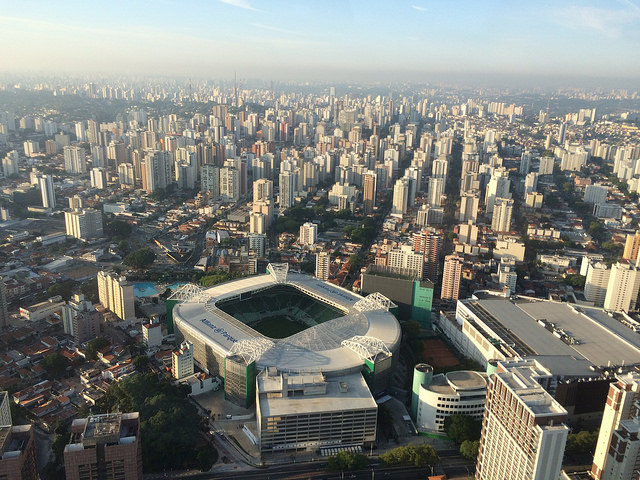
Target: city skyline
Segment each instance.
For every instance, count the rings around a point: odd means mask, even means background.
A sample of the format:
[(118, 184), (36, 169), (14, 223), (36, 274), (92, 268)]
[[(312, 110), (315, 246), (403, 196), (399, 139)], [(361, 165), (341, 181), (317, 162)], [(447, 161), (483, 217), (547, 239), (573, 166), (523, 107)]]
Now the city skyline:
[(117, 2), (97, 15), (76, 2), (55, 5), (37, 1), (4, 3), (0, 23), (5, 39), (0, 45), (0, 54), (4, 60), (0, 73), (56, 73), (130, 75), (154, 75), (229, 78), (236, 72), (243, 78), (265, 78), (277, 80), (336, 81), (423, 81), (434, 79), (484, 83), (493, 81), (547, 83), (563, 78), (625, 83), (640, 77), (640, 64), (631, 60), (640, 45), (640, 6), (629, 0), (620, 0), (605, 5), (600, 2), (513, 2), (467, 2), (441, 3), (419, 0), (394, 3), (376, 2), (304, 2), (291, 4), (281, 1), (221, 0), (209, 3), (137, 2)]

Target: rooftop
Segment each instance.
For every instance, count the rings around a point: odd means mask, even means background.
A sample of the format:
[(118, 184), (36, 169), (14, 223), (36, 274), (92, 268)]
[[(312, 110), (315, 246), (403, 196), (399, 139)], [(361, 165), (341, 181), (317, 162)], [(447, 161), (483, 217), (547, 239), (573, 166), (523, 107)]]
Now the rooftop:
[[(268, 377), (264, 375), (258, 376), (257, 388), (258, 386), (260, 412), (262, 416), (271, 416), (305, 414), (340, 411), (356, 409), (376, 409), (377, 405), (368, 388), (361, 373), (329, 378), (324, 382), (320, 382), (321, 376), (310, 375), (305, 379), (319, 385), (326, 386), (326, 393), (313, 395), (271, 398), (261, 393), (271, 392), (273, 388), (278, 389), (279, 385), (272, 385), (272, 379), (277, 378), (278, 383), (280, 377)], [(325, 391), (324, 389), (318, 389), (314, 391)], [(301, 381), (294, 378), (293, 382)]]
[(497, 335), (502, 341), (510, 346), (522, 357), (536, 359), (556, 375), (565, 376), (593, 376), (594, 372), (590, 369), (590, 365), (627, 364), (639, 363), (640, 357), (640, 335), (622, 324), (599, 309), (573, 306), (569, 304), (550, 301), (520, 299), (516, 300), (488, 296), (480, 299), (462, 300), (463, 304), (491, 329), (488, 335)]

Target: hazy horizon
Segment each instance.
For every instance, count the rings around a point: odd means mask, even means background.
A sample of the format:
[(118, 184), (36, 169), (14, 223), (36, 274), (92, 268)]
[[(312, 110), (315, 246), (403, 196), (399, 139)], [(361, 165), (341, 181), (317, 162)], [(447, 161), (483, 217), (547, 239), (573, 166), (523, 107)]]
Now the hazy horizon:
[(28, 0), (20, 2), (4, 2), (1, 16), (0, 73), (7, 75), (156, 76), (202, 79), (232, 79), (235, 71), (239, 78), (299, 82), (451, 82), (463, 85), (495, 85), (531, 87), (586, 86), (630, 88), (640, 80), (640, 62), (636, 61), (640, 45), (640, 6), (629, 0), (617, 0), (610, 3), (558, 1), (529, 2), (471, 1), (440, 2), (420, 0), (396, 2), (298, 2), (246, 0), (217, 0), (209, 2), (114, 1), (101, 10), (91, 11), (83, 3), (72, 1), (63, 4)]

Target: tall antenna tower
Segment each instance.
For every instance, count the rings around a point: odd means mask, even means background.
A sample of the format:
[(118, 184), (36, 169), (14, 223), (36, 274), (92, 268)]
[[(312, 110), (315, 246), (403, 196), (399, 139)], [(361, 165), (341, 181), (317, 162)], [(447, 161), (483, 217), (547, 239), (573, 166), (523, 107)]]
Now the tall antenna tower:
[(237, 75), (237, 72), (234, 72), (234, 88), (235, 106), (237, 107), (239, 106), (238, 95)]

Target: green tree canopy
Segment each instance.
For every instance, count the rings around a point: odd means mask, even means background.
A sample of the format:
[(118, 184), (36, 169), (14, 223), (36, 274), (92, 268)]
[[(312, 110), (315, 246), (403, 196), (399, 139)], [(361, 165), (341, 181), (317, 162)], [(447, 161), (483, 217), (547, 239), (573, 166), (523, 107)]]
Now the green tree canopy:
[(68, 281), (56, 283), (50, 286), (47, 290), (47, 297), (49, 298), (54, 296), (59, 295), (67, 302), (71, 297), (75, 283), (74, 281)]
[(191, 468), (203, 468), (207, 462), (214, 460), (212, 456), (205, 458), (199, 454), (202, 448), (198, 446), (200, 418), (194, 405), (189, 402), (182, 391), (166, 381), (160, 381), (155, 374), (149, 373), (136, 376), (124, 381), (112, 384), (104, 396), (96, 405), (97, 409), (102, 412), (112, 411), (131, 412), (137, 411), (140, 415), (143, 465), (145, 472), (180, 470)]
[(474, 441), (475, 440), (479, 440), (481, 432), (481, 423), (467, 415), (454, 414), (447, 417), (444, 423), (444, 429), (448, 437), (458, 445), (462, 443), (466, 440)]
[(419, 467), (433, 466), (439, 462), (439, 458), (433, 446), (426, 444), (417, 445), (413, 444), (408, 446), (398, 447), (379, 456), (381, 465), (385, 466), (404, 465), (411, 465)]
[(331, 471), (350, 470), (358, 470), (366, 468), (369, 464), (367, 457), (361, 454), (356, 454), (351, 452), (341, 451), (334, 455), (332, 455), (328, 458), (327, 469)]
[(132, 226), (125, 221), (116, 219), (106, 223), (105, 227), (105, 231), (109, 236), (114, 237), (128, 237), (132, 232)]
[(54, 353), (44, 358), (41, 363), (42, 366), (50, 377), (57, 378), (61, 377), (65, 373), (66, 369), (70, 366), (70, 362), (66, 357), (59, 353)]
[(85, 351), (85, 353), (87, 360), (95, 360), (97, 357), (97, 352), (109, 345), (110, 343), (109, 339), (102, 337), (98, 337), (88, 342)]
[(123, 263), (134, 268), (141, 269), (146, 269), (152, 265), (156, 258), (156, 254), (150, 248), (146, 247), (142, 247), (130, 253), (123, 259)]
[(598, 436), (598, 431), (589, 432), (591, 431), (580, 431), (578, 432), (569, 434), (567, 440), (565, 451), (565, 453), (570, 455), (591, 454), (594, 452)]
[(479, 449), (479, 440), (473, 440), (475, 441), (468, 440), (464, 440), (460, 446), (460, 454), (464, 457), (470, 460), (476, 460), (478, 455)]

